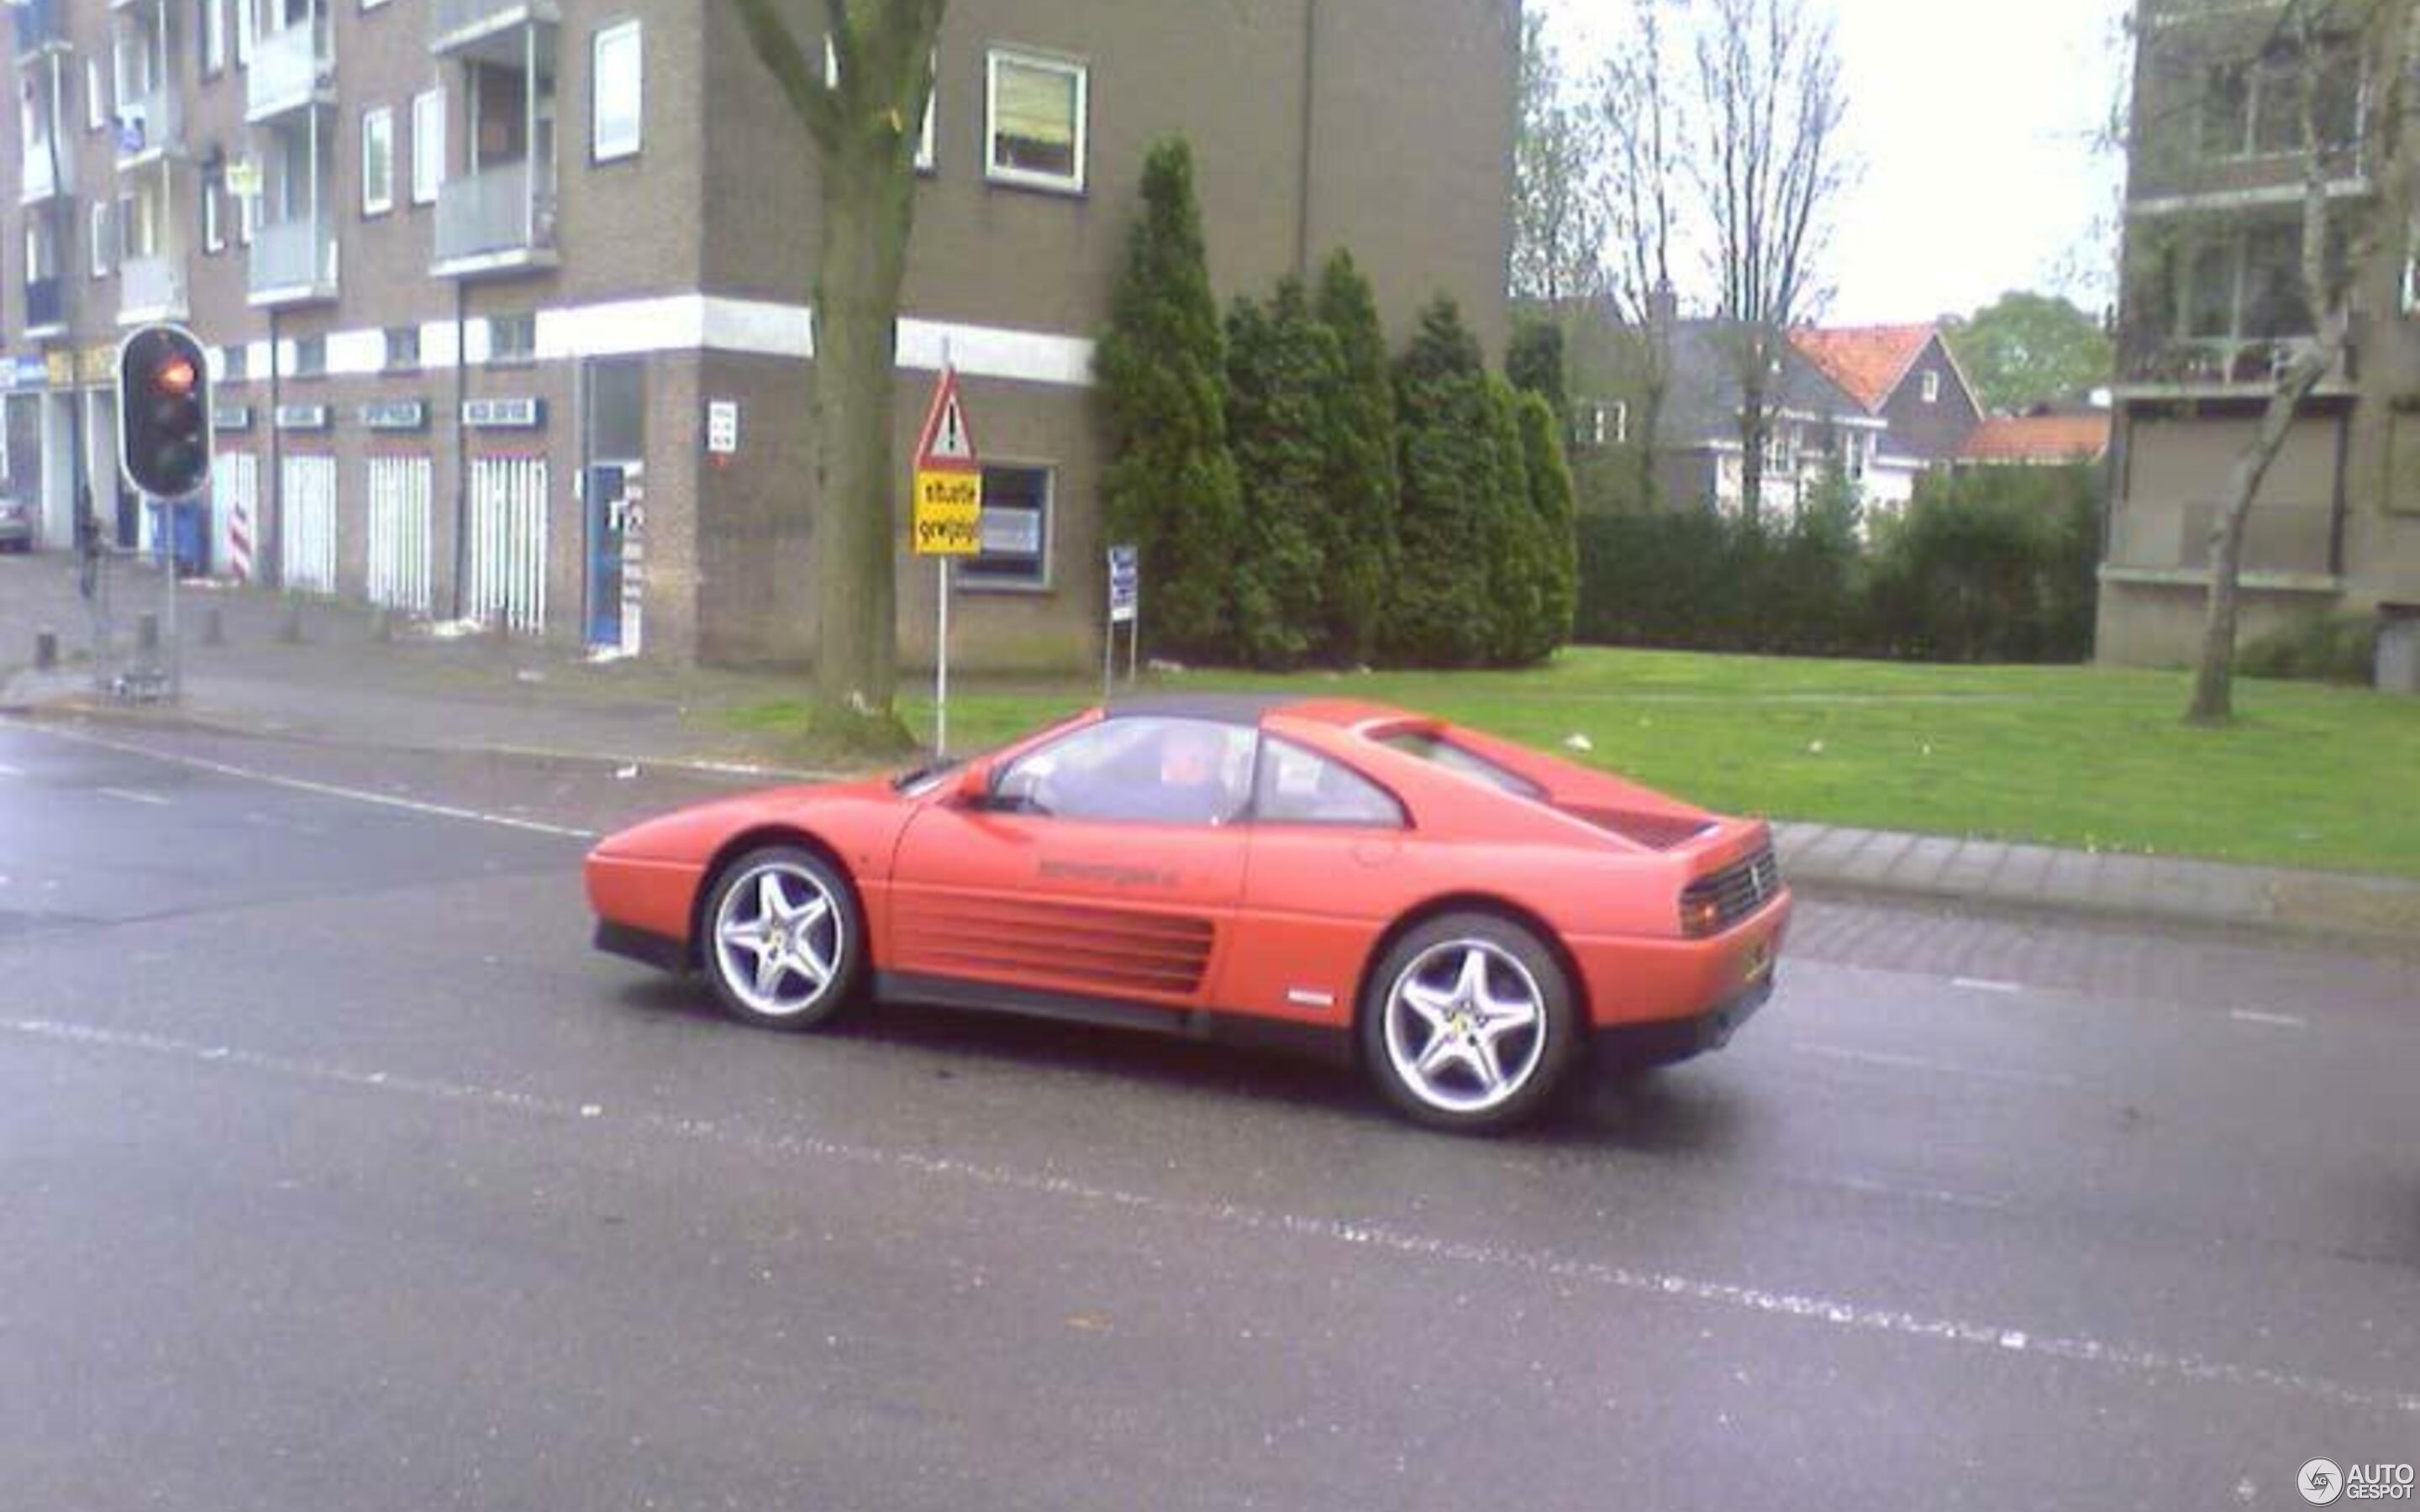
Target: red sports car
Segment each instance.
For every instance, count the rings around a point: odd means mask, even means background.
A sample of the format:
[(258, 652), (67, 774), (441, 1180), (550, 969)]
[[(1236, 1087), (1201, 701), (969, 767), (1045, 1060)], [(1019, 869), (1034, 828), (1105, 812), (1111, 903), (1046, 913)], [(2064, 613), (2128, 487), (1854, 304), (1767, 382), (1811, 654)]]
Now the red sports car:
[(680, 972), (702, 965), (726, 1010), (746, 1023), (787, 1028), (819, 1025), (860, 997), (991, 1009), (1211, 1037), (1304, 1040), (1359, 1061), (1393, 1105), (1422, 1124), (1471, 1132), (1509, 1126), (1544, 1106), (1594, 1041), (1637, 1062), (1669, 1061), (1717, 1046), (1769, 996), (1790, 908), (1765, 824), (1714, 815), (1613, 777), (1432, 718), (1368, 702), (1278, 696), (1144, 698), (1085, 713), (983, 757), (880, 779), (767, 791), (685, 810), (606, 838), (584, 864), (598, 947)]

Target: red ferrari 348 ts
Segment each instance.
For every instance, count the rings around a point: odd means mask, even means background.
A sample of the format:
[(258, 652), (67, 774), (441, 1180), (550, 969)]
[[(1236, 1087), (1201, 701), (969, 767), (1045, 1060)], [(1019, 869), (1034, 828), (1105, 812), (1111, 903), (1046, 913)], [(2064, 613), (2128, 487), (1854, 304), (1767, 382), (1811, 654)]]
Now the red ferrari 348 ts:
[(1636, 1062), (1671, 1061), (1717, 1046), (1769, 996), (1791, 905), (1764, 823), (1717, 816), (1600, 772), (1400, 709), (1342, 700), (1208, 695), (1141, 699), (1086, 713), (982, 757), (881, 779), (772, 790), (690, 808), (613, 835), (585, 862), (598, 947), (680, 972), (702, 967), (728, 1011), (752, 1025), (805, 1028), (865, 996), (1030, 1013), (1201, 1035), (1308, 1040), (1358, 1060), (1396, 1108), (1428, 1125), (1472, 1132), (1509, 1126), (1542, 1107), (1593, 1045)]

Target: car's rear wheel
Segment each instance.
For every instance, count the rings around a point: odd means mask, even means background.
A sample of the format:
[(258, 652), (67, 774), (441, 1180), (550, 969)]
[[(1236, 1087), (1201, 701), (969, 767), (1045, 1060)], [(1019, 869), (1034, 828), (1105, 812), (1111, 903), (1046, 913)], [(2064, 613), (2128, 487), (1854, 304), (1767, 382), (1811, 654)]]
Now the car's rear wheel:
[(1551, 949), (1522, 925), (1491, 914), (1457, 913), (1424, 921), (1398, 940), (1372, 976), (1361, 1019), (1365, 1064), (1388, 1102), (1414, 1120), (1439, 1129), (1479, 1134), (1508, 1128), (1536, 1115), (1552, 1100), (1578, 1047), (1579, 1026), (1571, 983)]
[(721, 1003), (734, 1017), (763, 1027), (803, 1028), (826, 1023), (851, 1001), (862, 955), (862, 919), (847, 879), (826, 858), (798, 846), (773, 846), (744, 854), (725, 868), (714, 883), (706, 909), (702, 955)]

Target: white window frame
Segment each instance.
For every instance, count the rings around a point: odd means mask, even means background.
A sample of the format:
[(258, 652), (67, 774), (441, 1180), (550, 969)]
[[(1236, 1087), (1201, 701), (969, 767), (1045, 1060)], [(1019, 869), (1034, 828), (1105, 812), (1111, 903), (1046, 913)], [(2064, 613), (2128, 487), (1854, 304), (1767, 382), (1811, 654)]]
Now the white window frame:
[[(590, 67), (590, 161), (596, 164), (639, 157), (644, 146), (644, 47), (643, 23), (635, 17), (599, 28), (592, 35)], [(629, 46), (628, 126), (608, 137), (605, 95), (608, 80), (604, 59), (609, 47), (626, 43)]]
[(446, 101), (444, 89), (441, 85), (413, 96), (411, 116), (411, 202), (416, 205), (429, 205), (437, 199), (446, 176)]
[(201, 67), (204, 77), (211, 77), (224, 71), (227, 65), (227, 0), (201, 0)]
[[(937, 112), (939, 94), (939, 53), (937, 47), (931, 57), (927, 99), (923, 116), (913, 165), (918, 173), (930, 174), (937, 169)], [(823, 39), (824, 82), (828, 88), (838, 88), (839, 68), (836, 50), (828, 33)]]
[[(394, 113), (391, 106), (381, 105), (366, 108), (360, 115), (362, 214), (366, 219), (392, 212), (396, 203)], [(374, 193), (374, 183), (382, 184), (382, 190)]]
[(1925, 404), (1931, 405), (1939, 403), (1941, 392), (1941, 374), (1936, 370), (1928, 370), (1921, 375), (1921, 397)]
[(96, 199), (88, 205), (89, 270), (91, 278), (97, 280), (108, 277), (113, 270), (112, 239), (114, 229), (114, 203), (104, 199)]
[[(1089, 159), (1089, 65), (1078, 60), (1009, 46), (996, 46), (987, 50), (985, 70), (984, 156), (986, 181), (1077, 195), (1086, 193)], [(1000, 73), (1003, 65), (1064, 74), (1075, 79), (1073, 158), (1073, 174), (1064, 176), (1001, 164), (997, 159), (997, 111)]]
[(258, 0), (234, 0), (234, 60), (238, 69), (248, 69), (253, 39), (258, 25)]
[(85, 58), (86, 128), (88, 131), (100, 131), (109, 124), (103, 71), (100, 56), (94, 55)]
[(225, 216), (225, 193), (223, 178), (205, 178), (200, 193), (203, 250), (206, 255), (217, 255), (225, 251), (226, 241)]

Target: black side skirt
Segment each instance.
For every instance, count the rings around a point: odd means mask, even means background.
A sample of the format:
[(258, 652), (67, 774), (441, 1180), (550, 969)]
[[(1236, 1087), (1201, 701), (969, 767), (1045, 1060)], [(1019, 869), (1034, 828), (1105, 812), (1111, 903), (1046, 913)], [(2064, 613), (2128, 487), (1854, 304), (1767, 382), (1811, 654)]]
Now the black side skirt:
[(1114, 998), (995, 984), (937, 975), (876, 971), (871, 975), (872, 995), (878, 1001), (1009, 1014), (1270, 1049), (1348, 1067), (1354, 1059), (1352, 1038), (1346, 1026), (1296, 1024), (1220, 1011), (1173, 1009)]
[(687, 949), (681, 942), (627, 925), (600, 919), (596, 928), (594, 943), (596, 949), (651, 965), (675, 974), (685, 974), (690, 965)]
[(1611, 1067), (1647, 1067), (1674, 1063), (1723, 1046), (1737, 1029), (1770, 999), (1775, 984), (1775, 975), (1768, 974), (1763, 980), (1695, 1017), (1603, 1028), (1595, 1032), (1593, 1048), (1600, 1061)]

